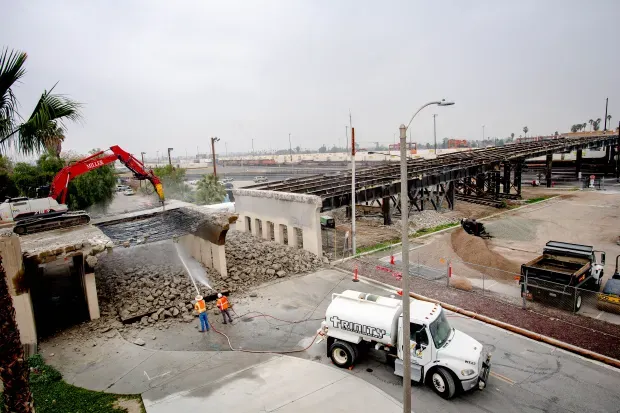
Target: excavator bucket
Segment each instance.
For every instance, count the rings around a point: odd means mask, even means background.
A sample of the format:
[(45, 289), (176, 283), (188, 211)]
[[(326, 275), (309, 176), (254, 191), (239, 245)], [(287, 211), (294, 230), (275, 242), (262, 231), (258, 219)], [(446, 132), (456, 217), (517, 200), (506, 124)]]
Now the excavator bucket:
[(162, 184), (160, 183), (158, 184), (156, 184), (155, 187), (157, 193), (161, 201), (163, 202), (165, 199), (163, 188)]

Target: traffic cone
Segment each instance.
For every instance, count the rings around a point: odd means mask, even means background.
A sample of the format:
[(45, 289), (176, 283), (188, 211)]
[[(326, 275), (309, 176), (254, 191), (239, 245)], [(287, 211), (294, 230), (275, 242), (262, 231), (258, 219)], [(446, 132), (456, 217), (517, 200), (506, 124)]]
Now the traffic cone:
[(390, 263), (391, 265), (395, 265), (395, 261), (393, 253), (390, 258)]
[(354, 273), (353, 271), (354, 275), (352, 281), (355, 282), (359, 282), (358, 275), (358, 269), (357, 264), (354, 268)]
[(402, 290), (398, 290), (397, 293), (398, 295), (402, 296), (403, 295), (403, 291)]

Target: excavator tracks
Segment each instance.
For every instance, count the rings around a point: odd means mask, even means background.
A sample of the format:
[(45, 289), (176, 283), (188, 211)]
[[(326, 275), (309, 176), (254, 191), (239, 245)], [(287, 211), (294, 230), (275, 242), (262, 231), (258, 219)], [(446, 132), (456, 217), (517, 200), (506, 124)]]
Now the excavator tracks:
[(18, 221), (17, 221), (13, 230), (17, 235), (22, 235), (34, 233), (56, 229), (88, 224), (90, 221), (90, 216), (84, 211), (74, 211), (61, 214), (51, 214), (47, 216), (43, 214), (30, 218)]

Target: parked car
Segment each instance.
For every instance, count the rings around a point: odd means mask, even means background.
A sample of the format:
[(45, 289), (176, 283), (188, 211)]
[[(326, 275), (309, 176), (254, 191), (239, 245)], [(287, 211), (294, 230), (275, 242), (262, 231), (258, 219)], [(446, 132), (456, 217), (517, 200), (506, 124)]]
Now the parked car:
[(268, 182), (268, 181), (267, 177), (263, 176), (258, 176), (254, 177), (254, 183), (259, 183)]
[(135, 193), (132, 188), (128, 188), (124, 190), (123, 193), (126, 196), (130, 196), (135, 195)]
[(230, 177), (226, 177), (222, 179), (221, 182), (225, 183), (229, 183), (234, 181), (234, 178)]

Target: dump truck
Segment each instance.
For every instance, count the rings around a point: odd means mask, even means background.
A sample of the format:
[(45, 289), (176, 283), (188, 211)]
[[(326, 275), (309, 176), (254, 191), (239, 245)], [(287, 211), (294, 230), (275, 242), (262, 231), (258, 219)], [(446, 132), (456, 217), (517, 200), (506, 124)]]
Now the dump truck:
[(598, 292), (604, 275), (605, 252), (596, 250), (591, 246), (555, 241), (548, 241), (542, 255), (521, 266), (521, 272), (519, 280), (521, 287), (521, 295), (531, 300), (550, 301), (569, 308), (575, 312), (580, 310), (582, 303), (581, 291), (586, 290)]
[(412, 299), (410, 305), (410, 318), (411, 338), (403, 338), (403, 307), (401, 298), (387, 297), (350, 290), (338, 294), (334, 294), (318, 333), (327, 339), (327, 355), (337, 367), (346, 368), (352, 367), (362, 355), (369, 351), (380, 352), (386, 361), (394, 361), (394, 375), (403, 376), (403, 351), (411, 351), (411, 377), (413, 381), (429, 384), (437, 394), (449, 400), (458, 392), (476, 389), (482, 390), (486, 387), (491, 365), (491, 354), (483, 348), (482, 344), (466, 334), (451, 327), (446, 316), (445, 310), (438, 304)]

